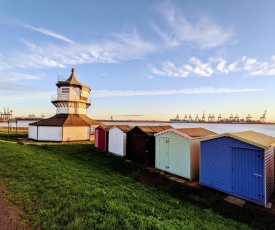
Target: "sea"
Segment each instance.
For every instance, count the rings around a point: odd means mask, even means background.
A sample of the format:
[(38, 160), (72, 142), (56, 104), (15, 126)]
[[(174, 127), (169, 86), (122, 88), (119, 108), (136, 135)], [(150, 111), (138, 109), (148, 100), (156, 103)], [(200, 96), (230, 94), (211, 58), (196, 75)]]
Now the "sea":
[[(134, 122), (130, 121), (120, 122), (114, 122), (108, 121), (110, 122), (104, 122), (104, 124), (109, 125), (119, 125), (140, 126), (150, 126), (165, 125), (169, 125), (173, 127), (174, 128), (190, 128), (201, 127), (207, 129), (216, 133), (219, 134), (231, 132), (249, 131), (250, 130), (261, 133), (271, 136), (275, 137), (275, 124), (258, 124), (232, 123), (228, 124), (218, 123), (212, 124), (214, 123), (175, 123), (163, 122), (165, 123), (157, 122)], [(1, 123), (0, 126), (4, 126), (15, 127), (28, 127), (28, 124), (33, 122), (35, 121), (27, 121), (23, 122), (23, 121), (17, 124), (15, 123)]]
[(149, 122), (134, 122), (128, 121), (130, 122), (104, 122), (104, 124), (109, 125), (119, 125), (140, 126), (148, 126), (165, 125), (169, 125), (173, 127), (174, 128), (196, 128), (201, 127), (214, 132), (218, 134), (233, 132), (249, 131), (249, 130), (275, 137), (275, 124), (243, 124), (237, 123), (229, 124), (215, 123), (217, 124), (209, 123), (171, 123)]

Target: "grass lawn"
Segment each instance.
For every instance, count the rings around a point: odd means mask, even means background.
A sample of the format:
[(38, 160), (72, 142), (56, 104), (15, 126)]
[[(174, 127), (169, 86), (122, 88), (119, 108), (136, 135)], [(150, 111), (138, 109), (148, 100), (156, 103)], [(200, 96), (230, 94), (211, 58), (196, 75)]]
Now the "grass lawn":
[(206, 189), (199, 190), (167, 179), (160, 179), (161, 175), (154, 175), (142, 167), (110, 154), (94, 149), (92, 144), (26, 145), (18, 144), (12, 140), (16, 137), (7, 138), (0, 132), (0, 180), (4, 181), (8, 189), (8, 199), (17, 205), (23, 212), (23, 220), (34, 227), (40, 226), (44, 229), (149, 229), (258, 229), (275, 229), (275, 216), (269, 211), (256, 205), (251, 204), (242, 208), (235, 206), (215, 197)]

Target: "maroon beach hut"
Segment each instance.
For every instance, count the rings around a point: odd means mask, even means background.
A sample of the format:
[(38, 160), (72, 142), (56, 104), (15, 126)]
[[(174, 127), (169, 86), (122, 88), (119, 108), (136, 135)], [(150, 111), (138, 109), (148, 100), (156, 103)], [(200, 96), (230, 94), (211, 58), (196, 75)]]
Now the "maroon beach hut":
[(95, 137), (94, 146), (99, 149), (105, 151), (109, 150), (108, 149), (108, 137), (109, 129), (110, 129), (114, 126), (112, 125), (101, 125), (103, 126), (98, 126), (95, 130)]

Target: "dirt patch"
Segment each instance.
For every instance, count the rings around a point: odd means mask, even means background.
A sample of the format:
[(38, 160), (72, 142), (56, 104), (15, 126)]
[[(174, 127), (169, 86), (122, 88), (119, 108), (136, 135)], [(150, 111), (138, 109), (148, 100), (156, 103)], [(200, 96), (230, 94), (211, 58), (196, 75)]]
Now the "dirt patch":
[(0, 225), (1, 223), (0, 229), (3, 230), (13, 230), (18, 229), (31, 230), (31, 228), (27, 226), (21, 226), (22, 218), (20, 217), (20, 213), (21, 213), (20, 209), (5, 199), (5, 196), (7, 189), (5, 185), (1, 180), (0, 183)]

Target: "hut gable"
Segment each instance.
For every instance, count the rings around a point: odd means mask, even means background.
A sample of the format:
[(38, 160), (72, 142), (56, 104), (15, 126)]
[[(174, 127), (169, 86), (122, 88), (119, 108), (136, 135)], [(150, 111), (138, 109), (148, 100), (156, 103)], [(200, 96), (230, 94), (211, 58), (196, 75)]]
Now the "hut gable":
[(253, 131), (245, 131), (243, 132), (237, 132), (220, 134), (214, 135), (203, 139), (202, 141), (205, 141), (218, 138), (225, 137), (231, 137), (238, 140), (245, 142), (263, 149), (267, 149), (271, 146), (275, 146), (275, 138), (264, 134)]
[(175, 129), (171, 128), (173, 129), (168, 129), (161, 132), (155, 134), (155, 136), (162, 135), (162, 134), (172, 132), (184, 137), (189, 140), (197, 138), (201, 138), (212, 135), (213, 135), (217, 134), (213, 132), (203, 128), (185, 128)]

